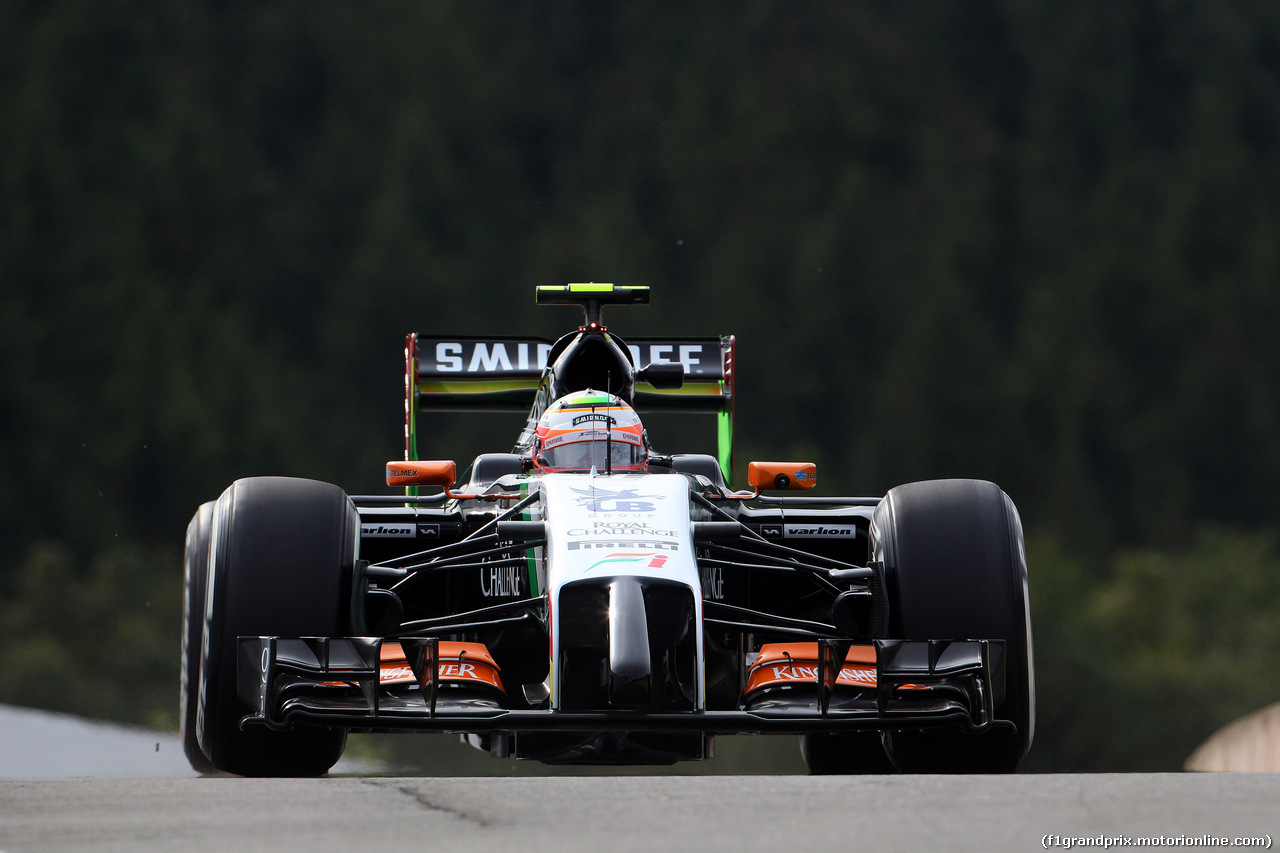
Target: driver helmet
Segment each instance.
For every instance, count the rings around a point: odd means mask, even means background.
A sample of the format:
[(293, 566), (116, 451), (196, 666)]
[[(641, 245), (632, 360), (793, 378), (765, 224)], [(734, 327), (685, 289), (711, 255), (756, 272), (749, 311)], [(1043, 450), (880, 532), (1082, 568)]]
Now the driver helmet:
[(648, 450), (644, 428), (636, 412), (617, 396), (589, 389), (562, 397), (552, 403), (538, 421), (533, 451), (533, 466), (545, 473), (590, 471), (593, 467), (599, 472), (633, 472), (647, 470)]

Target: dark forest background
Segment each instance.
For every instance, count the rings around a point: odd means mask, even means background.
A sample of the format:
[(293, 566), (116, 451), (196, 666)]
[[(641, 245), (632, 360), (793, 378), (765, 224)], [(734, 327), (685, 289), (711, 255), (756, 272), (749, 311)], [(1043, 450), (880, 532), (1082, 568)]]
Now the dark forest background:
[[(570, 309), (534, 308), (533, 285), (587, 280), (653, 285), (654, 304), (607, 313), (622, 334), (737, 334), (740, 359), (737, 457), (816, 460), (826, 494), (880, 494), (897, 483), (951, 475), (994, 479), (1016, 500), (1028, 531), (1040, 715), (1029, 769), (1174, 769), (1215, 728), (1280, 695), (1280, 96), (1280, 4), (1259, 2), (849, 2), (311, 2), (8, 0), (0, 15), (0, 701), (176, 727), (182, 539), (190, 514), (240, 475), (285, 474), (331, 480), (358, 494), (381, 490), (382, 463), (401, 454), (403, 334), (560, 334), (579, 319)], [(432, 416), (422, 452), (459, 461), (512, 444), (520, 419)], [(660, 450), (711, 442), (711, 422), (654, 427)]]

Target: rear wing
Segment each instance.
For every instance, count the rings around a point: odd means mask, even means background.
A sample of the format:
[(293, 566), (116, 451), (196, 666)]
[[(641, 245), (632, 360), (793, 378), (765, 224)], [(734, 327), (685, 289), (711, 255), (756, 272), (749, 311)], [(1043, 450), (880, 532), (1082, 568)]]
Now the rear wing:
[[(418, 460), (418, 415), (421, 410), (462, 411), (531, 411), (538, 403), (547, 364), (555, 342), (542, 338), (439, 337), (411, 334), (406, 337), (405, 358), (406, 396), (405, 459)], [(638, 411), (680, 411), (712, 413), (717, 416), (718, 459), (727, 478), (732, 476), (732, 427), (734, 404), (734, 337), (674, 338), (641, 337), (624, 341), (614, 335), (614, 340), (628, 351), (637, 370), (650, 364), (681, 364), (684, 370), (684, 384), (679, 389), (659, 389), (638, 378), (632, 403)]]

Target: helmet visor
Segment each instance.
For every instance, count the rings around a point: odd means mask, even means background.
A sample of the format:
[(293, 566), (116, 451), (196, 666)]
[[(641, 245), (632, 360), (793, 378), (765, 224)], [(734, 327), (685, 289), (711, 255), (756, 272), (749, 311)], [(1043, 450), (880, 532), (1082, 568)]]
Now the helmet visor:
[[(594, 467), (599, 471), (607, 470), (637, 470), (645, 463), (646, 453), (642, 446), (620, 441), (593, 440), (568, 443), (544, 450), (539, 455), (540, 466), (549, 471), (587, 471)], [(611, 453), (611, 464), (606, 465), (606, 457)]]

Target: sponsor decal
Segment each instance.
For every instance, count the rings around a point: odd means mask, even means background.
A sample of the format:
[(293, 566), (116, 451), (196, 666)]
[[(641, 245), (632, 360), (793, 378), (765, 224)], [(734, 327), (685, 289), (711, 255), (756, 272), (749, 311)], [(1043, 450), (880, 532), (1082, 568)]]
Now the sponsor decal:
[(428, 524), (418, 524), (418, 534), (420, 537), (433, 538), (439, 538), (441, 535), (441, 526), (437, 523), (432, 523)]
[(543, 442), (543, 447), (548, 449), (563, 443), (595, 440), (603, 442), (607, 437), (607, 430), (602, 430), (591, 429), (577, 432), (572, 431), (549, 437)]
[(828, 524), (806, 525), (786, 524), (784, 528), (785, 538), (854, 538), (857, 534), (857, 526), (850, 524)]
[(868, 686), (875, 686), (877, 682), (875, 669), (871, 669), (846, 666), (840, 672), (839, 682), (864, 684)]
[(710, 374), (718, 377), (721, 373), (719, 344), (706, 343), (688, 344), (674, 343), (644, 343), (627, 346), (636, 365), (642, 367), (652, 364), (681, 364), (685, 374), (693, 376)]
[(817, 665), (784, 664), (768, 666), (767, 670), (774, 680), (785, 681), (811, 681), (816, 682), (817, 676)]
[(706, 567), (701, 570), (701, 579), (703, 598), (713, 600), (720, 601), (724, 600), (724, 579), (722, 567)]
[(436, 341), (433, 348), (429, 346), (419, 351), (419, 374), (459, 374), (540, 373), (546, 366), (552, 344), (534, 341)]
[(592, 528), (574, 528), (567, 531), (567, 536), (590, 537), (608, 536), (665, 537), (674, 537), (678, 535), (674, 530), (652, 529), (648, 523), (640, 522), (612, 521), (595, 521)]
[[(439, 645), (439, 656), (436, 670), (439, 679), (483, 684), (500, 690), (504, 689), (495, 664), (485, 647), (481, 644), (442, 641)], [(410, 689), (417, 689), (417, 684), (412, 669), (403, 656), (403, 650), (398, 642), (387, 642), (381, 648), (380, 682), (384, 684), (409, 684)], [(343, 687), (355, 686), (352, 682), (333, 681), (322, 683), (318, 686)]]
[(608, 415), (599, 413), (593, 413), (574, 417), (571, 424), (575, 427), (585, 423), (603, 423), (613, 425), (617, 423), (616, 419)]
[(609, 541), (569, 541), (567, 551), (620, 548), (677, 551), (681, 548), (678, 542), (672, 541), (639, 540), (621, 541), (613, 540)]
[(781, 538), (783, 537), (783, 526), (778, 524), (761, 524), (761, 535), (766, 537)]
[(664, 554), (657, 555), (641, 553), (624, 553), (611, 554), (587, 567), (584, 571), (590, 571), (604, 565), (628, 564), (629, 567), (638, 568), (638, 564), (645, 563), (644, 568), (661, 569), (669, 557)]
[[(451, 663), (441, 662), (438, 668), (438, 674), (440, 678), (479, 679), (475, 664), (463, 662)], [(380, 682), (413, 680), (414, 678), (411, 667), (406, 664), (386, 667), (380, 667)]]
[[(553, 346), (552, 342), (535, 338), (521, 339), (451, 339), (420, 336), (418, 340), (417, 360), (419, 376), (519, 376), (536, 377), (546, 368)], [(708, 379), (724, 377), (720, 340), (686, 341), (679, 340), (634, 342), (626, 345), (637, 368), (653, 364), (680, 364), (686, 376)]]
[(523, 589), (521, 568), (513, 566), (492, 566), (481, 570), (480, 577), (482, 595), (488, 598), (495, 597), (513, 597), (522, 595)]
[(596, 513), (651, 513), (656, 511), (656, 506), (652, 503), (652, 499), (666, 500), (664, 495), (639, 495), (637, 489), (615, 491), (599, 488), (584, 490), (576, 488), (572, 490), (581, 496), (575, 500), (589, 512)]
[(413, 477), (420, 473), (414, 469), (386, 468), (386, 476), (389, 478), (394, 478)]
[[(819, 666), (816, 660), (818, 643), (785, 643), (764, 645), (751, 667), (746, 689), (748, 693), (762, 688), (784, 686), (790, 684), (817, 684)], [(862, 689), (874, 688), (877, 684), (874, 647), (856, 646), (850, 648), (843, 663), (838, 670), (827, 668), (826, 675), (829, 684)], [(907, 689), (918, 689), (918, 685), (902, 685)]]
[(470, 663), (458, 663), (446, 664), (442, 663), (439, 668), (438, 672), (440, 677), (472, 678), (476, 678), (475, 665)]
[[(816, 664), (775, 664), (764, 667), (764, 676), (766, 681), (779, 682), (805, 682), (816, 683), (818, 675), (818, 668)], [(856, 667), (846, 665), (841, 670), (837, 680), (838, 684), (873, 687), (877, 684), (875, 669)]]
[(361, 536), (367, 538), (414, 538), (417, 532), (416, 524), (411, 523), (361, 523)]

